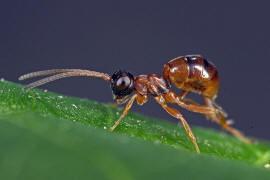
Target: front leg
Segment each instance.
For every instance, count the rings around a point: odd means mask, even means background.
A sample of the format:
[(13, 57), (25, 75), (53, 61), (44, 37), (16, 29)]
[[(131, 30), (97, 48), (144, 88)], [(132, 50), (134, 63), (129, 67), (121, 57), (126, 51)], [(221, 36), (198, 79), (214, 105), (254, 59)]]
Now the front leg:
[(133, 103), (137, 96), (137, 94), (134, 94), (128, 102), (122, 114), (112, 127), (111, 126), (110, 131), (113, 131), (115, 129), (122, 119), (123, 119), (130, 109), (132, 107)]

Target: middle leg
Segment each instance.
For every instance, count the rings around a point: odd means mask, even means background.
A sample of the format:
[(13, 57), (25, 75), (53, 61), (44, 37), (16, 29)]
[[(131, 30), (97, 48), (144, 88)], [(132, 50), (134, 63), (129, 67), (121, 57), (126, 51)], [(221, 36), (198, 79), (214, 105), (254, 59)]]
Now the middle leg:
[(196, 139), (192, 131), (187, 122), (179, 111), (171, 107), (168, 107), (163, 96), (156, 96), (155, 99), (162, 107), (164, 109), (171, 115), (176, 118), (180, 120), (181, 120), (182, 123), (189, 137), (193, 143), (198, 154), (200, 153), (199, 147), (198, 147)]

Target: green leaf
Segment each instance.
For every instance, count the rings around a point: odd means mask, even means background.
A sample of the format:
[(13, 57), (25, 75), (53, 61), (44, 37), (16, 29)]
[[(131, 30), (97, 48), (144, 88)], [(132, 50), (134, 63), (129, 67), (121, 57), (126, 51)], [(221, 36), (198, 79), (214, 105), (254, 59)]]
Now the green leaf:
[(265, 164), (270, 163), (270, 146), (264, 142), (259, 141), (255, 144), (245, 144), (231, 136), (223, 133), (208, 129), (191, 127), (197, 138), (201, 152), (200, 156), (196, 154), (192, 143), (187, 136), (185, 131), (174, 124), (164, 122), (135, 113), (130, 113), (122, 121), (113, 134), (108, 131), (120, 115), (123, 109), (83, 99), (61, 95), (36, 89), (24, 92), (21, 90), (22, 86), (2, 80), (0, 84), (0, 179), (123, 179), (162, 179), (166, 178), (201, 179), (270, 179), (270, 171), (264, 168)]

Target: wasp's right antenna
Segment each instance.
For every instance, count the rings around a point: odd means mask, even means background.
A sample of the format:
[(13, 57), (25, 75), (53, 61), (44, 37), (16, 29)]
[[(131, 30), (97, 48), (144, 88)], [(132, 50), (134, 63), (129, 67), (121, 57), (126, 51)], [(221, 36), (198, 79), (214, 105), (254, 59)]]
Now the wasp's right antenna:
[(53, 81), (64, 78), (76, 76), (87, 76), (101, 78), (108, 82), (109, 82), (111, 78), (108, 74), (99, 72), (86, 70), (76, 69), (52, 69), (54, 70), (49, 70), (33, 72), (28, 74), (23, 75), (19, 77), (19, 80), (24, 80), (30, 78), (52, 74), (56, 74), (57, 75), (50, 76), (26, 85), (23, 89), (24, 90), (30, 89)]
[(23, 75), (18, 78), (19, 80), (23, 80), (36, 77), (49, 75), (52, 74), (56, 74), (68, 72), (80, 71), (82, 69), (52, 69), (50, 70), (46, 70), (34, 72), (28, 73)]

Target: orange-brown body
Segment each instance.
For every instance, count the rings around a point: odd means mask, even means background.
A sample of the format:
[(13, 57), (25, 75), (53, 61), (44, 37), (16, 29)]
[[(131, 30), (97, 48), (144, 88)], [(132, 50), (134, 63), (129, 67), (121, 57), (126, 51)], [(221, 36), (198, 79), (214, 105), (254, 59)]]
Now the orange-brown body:
[[(79, 69), (56, 69), (34, 72), (19, 77), (20, 80), (53, 74), (55, 75), (45, 78), (27, 85), (24, 89), (30, 89), (55, 80), (68, 77), (77, 76), (88, 76), (101, 78), (110, 83), (114, 99), (116, 100), (118, 104), (127, 103), (127, 104), (122, 114), (116, 122), (110, 129), (112, 132), (125, 116), (136, 99), (138, 105), (142, 105), (147, 102), (149, 94), (153, 96), (156, 102), (160, 104), (162, 108), (174, 117), (180, 120), (187, 133), (194, 145), (197, 152), (200, 152), (196, 139), (187, 122), (179, 111), (172, 107), (168, 106), (168, 104), (175, 104), (190, 111), (203, 114), (220, 125), (226, 130), (241, 140), (248, 143), (251, 141), (235, 128), (230, 127), (226, 119), (227, 115), (214, 101), (217, 96), (219, 85), (219, 75), (214, 65), (199, 55), (189, 55), (176, 58), (164, 65), (163, 72), (163, 76), (153, 74), (134, 76), (129, 72), (118, 70), (111, 76), (105, 73)], [(189, 92), (193, 92), (201, 94), (204, 98), (205, 104), (201, 105), (190, 99), (185, 98)], [(171, 83), (177, 87), (182, 89), (182, 93), (179, 95), (171, 90)], [(133, 93), (132, 97), (129, 96)]]

